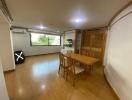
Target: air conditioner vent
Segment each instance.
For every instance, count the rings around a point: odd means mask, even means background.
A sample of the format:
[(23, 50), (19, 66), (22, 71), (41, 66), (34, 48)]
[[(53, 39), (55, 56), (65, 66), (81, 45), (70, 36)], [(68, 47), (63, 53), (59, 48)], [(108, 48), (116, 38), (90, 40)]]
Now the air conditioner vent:
[(27, 33), (26, 29), (12, 29), (12, 33), (25, 34)]

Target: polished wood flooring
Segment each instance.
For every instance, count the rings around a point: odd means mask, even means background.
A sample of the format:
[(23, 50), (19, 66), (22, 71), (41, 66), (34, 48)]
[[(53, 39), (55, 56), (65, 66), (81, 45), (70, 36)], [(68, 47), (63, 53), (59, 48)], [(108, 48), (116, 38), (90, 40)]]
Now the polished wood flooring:
[(80, 76), (76, 82), (76, 83), (75, 87), (73, 87), (70, 81), (66, 81), (63, 77), (59, 76), (57, 72), (58, 71), (59, 61), (58, 56), (57, 54), (54, 54), (50, 55), (43, 55), (39, 56), (27, 57), (25, 63), (16, 66), (16, 70), (12, 72), (5, 73), (5, 75), (6, 83), (9, 95), (11, 99), (12, 100), (118, 100), (117, 98), (110, 87), (106, 81), (104, 77), (103, 68), (102, 66), (96, 66), (93, 71), (92, 73), (84, 73), (86, 74)]

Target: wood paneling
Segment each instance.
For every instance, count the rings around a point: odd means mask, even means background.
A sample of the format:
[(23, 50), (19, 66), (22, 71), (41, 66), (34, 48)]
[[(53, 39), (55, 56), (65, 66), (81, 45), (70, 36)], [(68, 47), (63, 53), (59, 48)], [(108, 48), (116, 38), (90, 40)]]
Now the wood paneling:
[(106, 27), (102, 28), (103, 27), (95, 29), (87, 30), (75, 30), (75, 38), (74, 45), (75, 53), (81, 53), (81, 54), (97, 58), (102, 62), (104, 54), (104, 50), (105, 46), (107, 29)]
[(81, 50), (81, 52), (86, 51), (87, 51), (88, 55), (88, 56), (92, 56), (100, 59), (101, 63), (102, 62), (104, 54), (104, 51), (106, 39), (106, 28), (100, 28), (102, 29), (90, 30), (83, 30), (82, 35)]
[(76, 30), (75, 45), (75, 53), (79, 53), (79, 52), (81, 45), (82, 34), (82, 30)]

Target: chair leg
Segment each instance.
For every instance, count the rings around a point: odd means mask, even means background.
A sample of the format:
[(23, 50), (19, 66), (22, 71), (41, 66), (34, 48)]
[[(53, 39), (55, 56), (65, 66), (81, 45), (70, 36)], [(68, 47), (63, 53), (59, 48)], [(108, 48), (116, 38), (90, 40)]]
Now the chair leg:
[(63, 72), (63, 77), (65, 77), (65, 68)]
[(59, 64), (58, 74), (60, 74), (60, 72), (61, 66)]
[(89, 67), (90, 66), (86, 65), (85, 65), (84, 69), (85, 67), (85, 72), (88, 73), (88, 69)]
[(75, 75), (73, 75), (73, 86), (75, 86), (75, 79), (76, 79)]
[(66, 81), (68, 77), (68, 72), (66, 70)]
[(63, 76), (66, 80), (67, 78), (67, 71), (64, 67), (64, 72)]
[(91, 65), (91, 72), (93, 72), (93, 65)]

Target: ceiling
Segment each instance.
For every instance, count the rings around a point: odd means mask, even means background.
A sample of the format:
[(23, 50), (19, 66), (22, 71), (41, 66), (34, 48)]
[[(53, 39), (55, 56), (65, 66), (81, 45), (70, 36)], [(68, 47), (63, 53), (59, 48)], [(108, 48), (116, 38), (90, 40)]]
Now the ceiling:
[(0, 24), (7, 23), (7, 21), (1, 10), (0, 11)]
[[(18, 26), (30, 28), (38, 28), (38, 26), (42, 25), (48, 28), (45, 29), (48, 30), (54, 30), (59, 31), (57, 30), (64, 31), (74, 29), (86, 29), (98, 27), (102, 27), (107, 25), (110, 20), (115, 14), (117, 12), (125, 5), (132, 0), (5, 0), (5, 1), (10, 12), (13, 18), (13, 25)], [(78, 23), (77, 21), (79, 20), (80, 22)]]

